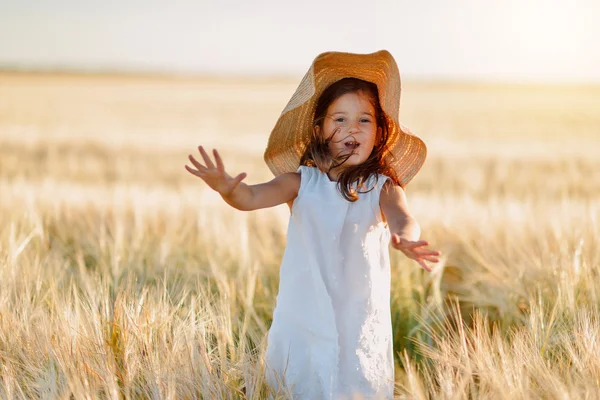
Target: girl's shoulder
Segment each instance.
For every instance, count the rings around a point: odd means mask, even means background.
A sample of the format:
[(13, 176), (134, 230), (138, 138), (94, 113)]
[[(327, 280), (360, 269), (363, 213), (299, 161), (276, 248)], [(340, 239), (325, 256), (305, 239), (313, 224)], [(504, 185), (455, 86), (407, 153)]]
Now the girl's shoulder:
[(298, 193), (301, 183), (301, 174), (298, 172), (288, 172), (280, 175), (275, 179), (279, 182), (279, 184), (282, 189), (288, 188), (296, 193)]
[(377, 189), (377, 192), (380, 192), (384, 187), (388, 187), (395, 184), (392, 179), (386, 175), (379, 173), (372, 173), (366, 181), (367, 187)]

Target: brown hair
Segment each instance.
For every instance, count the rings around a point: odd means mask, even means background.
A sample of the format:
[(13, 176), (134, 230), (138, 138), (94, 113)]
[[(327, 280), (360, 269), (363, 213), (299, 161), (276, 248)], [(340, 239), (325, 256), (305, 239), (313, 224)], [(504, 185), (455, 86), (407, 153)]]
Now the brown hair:
[[(340, 192), (345, 199), (352, 202), (358, 200), (358, 194), (351, 186), (355, 183), (361, 188), (371, 175), (383, 174), (388, 176), (398, 185), (398, 179), (396, 173), (386, 162), (384, 156), (387, 152), (390, 120), (380, 106), (377, 86), (373, 83), (354, 78), (344, 78), (327, 87), (320, 97), (317, 103), (313, 120), (312, 137), (310, 142), (300, 161), (300, 165), (315, 166), (325, 173), (341, 165), (349, 158), (350, 154), (334, 157), (329, 150), (329, 142), (333, 139), (333, 134), (326, 138), (321, 134), (317, 134), (315, 127), (319, 127), (322, 130), (328, 107), (337, 99), (346, 93), (360, 92), (369, 96), (375, 111), (376, 126), (381, 129), (381, 135), (377, 138), (372, 152), (364, 162), (358, 165), (350, 166), (340, 173), (337, 185)], [(374, 188), (364, 191), (359, 191), (358, 193), (366, 193)]]

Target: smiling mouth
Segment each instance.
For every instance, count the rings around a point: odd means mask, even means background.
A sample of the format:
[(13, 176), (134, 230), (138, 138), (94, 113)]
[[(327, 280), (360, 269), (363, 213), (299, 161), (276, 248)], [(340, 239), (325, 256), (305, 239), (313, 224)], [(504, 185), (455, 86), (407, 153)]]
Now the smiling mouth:
[(348, 149), (352, 150), (357, 149), (360, 145), (360, 143), (354, 140), (350, 140), (345, 142), (344, 141), (344, 146)]

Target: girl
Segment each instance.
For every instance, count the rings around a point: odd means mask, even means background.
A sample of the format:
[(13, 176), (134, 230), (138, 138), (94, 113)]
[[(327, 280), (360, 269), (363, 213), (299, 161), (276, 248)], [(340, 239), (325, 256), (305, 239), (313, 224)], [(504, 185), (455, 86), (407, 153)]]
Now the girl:
[(281, 265), (279, 289), (266, 351), (267, 380), (273, 388), (290, 390), (295, 399), (339, 399), (358, 394), (364, 397), (392, 398), (394, 385), (394, 370), (390, 305), (390, 277), (389, 244), (430, 271), (427, 262), (437, 263), (440, 252), (427, 249), (428, 243), (419, 239), (420, 227), (408, 211), (403, 188), (423, 165), (427, 149), (420, 139), (404, 130), (398, 122), (400, 87), (399, 71), (393, 58), (387, 50), (369, 54), (329, 52), (319, 55), (314, 61), (271, 132), (264, 159), (276, 177), (269, 182), (256, 185), (242, 183), (245, 173), (233, 177), (228, 174), (217, 150), (213, 150), (214, 162), (200, 145), (199, 149), (204, 164), (188, 156), (195, 169), (186, 166), (187, 171), (201, 178), (230, 205), (240, 210), (253, 210), (287, 203), (291, 212), (287, 235), (287, 244)]

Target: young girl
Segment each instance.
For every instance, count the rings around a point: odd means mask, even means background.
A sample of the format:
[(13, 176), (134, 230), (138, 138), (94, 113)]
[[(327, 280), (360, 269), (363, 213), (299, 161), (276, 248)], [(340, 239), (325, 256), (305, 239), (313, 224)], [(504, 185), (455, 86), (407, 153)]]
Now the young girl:
[(426, 147), (420, 139), (406, 131), (399, 123), (400, 77), (395, 61), (387, 50), (369, 54), (327, 52), (317, 57), (278, 120), (270, 136), (264, 159), (276, 177), (269, 182), (256, 185), (242, 183), (245, 173), (232, 177), (226, 171), (219, 153), (213, 149), (214, 162), (200, 145), (199, 149), (204, 164), (189, 156), (196, 169), (185, 166), (188, 171), (202, 179), (230, 205), (240, 210), (253, 210), (287, 203), (291, 212), (287, 235), (287, 244), (281, 265), (279, 289), (266, 351), (267, 380), (273, 388), (288, 390), (299, 399), (331, 399), (350, 398), (357, 394), (365, 398), (392, 398), (394, 385), (394, 369), (390, 305), (390, 277), (389, 244), (430, 271), (427, 262), (438, 262), (439, 252), (427, 249), (428, 243), (419, 239), (420, 227), (408, 211), (403, 188), (421, 168), (426, 155)]

